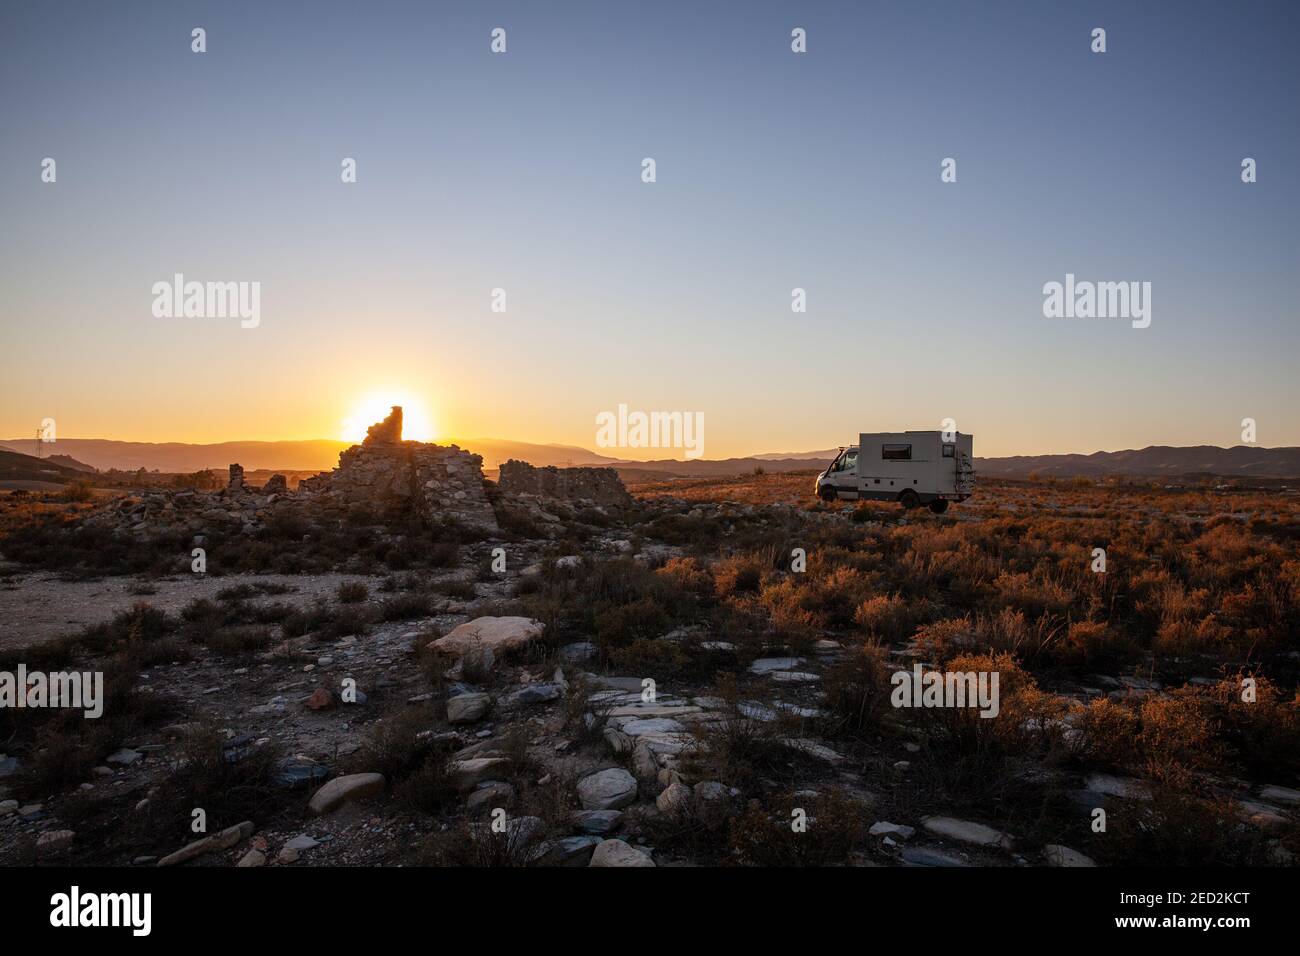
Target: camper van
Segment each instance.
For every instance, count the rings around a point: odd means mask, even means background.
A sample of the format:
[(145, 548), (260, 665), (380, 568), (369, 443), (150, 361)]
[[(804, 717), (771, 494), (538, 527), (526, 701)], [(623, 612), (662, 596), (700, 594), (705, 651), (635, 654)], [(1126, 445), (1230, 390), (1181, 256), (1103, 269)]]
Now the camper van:
[(974, 492), (973, 436), (959, 433), (935, 431), (907, 431), (896, 433), (861, 433), (857, 446), (843, 449), (827, 469), (816, 477), (816, 494), (826, 501), (867, 499), (899, 502), (908, 509), (925, 505), (938, 514), (945, 512), (950, 501), (963, 501)]

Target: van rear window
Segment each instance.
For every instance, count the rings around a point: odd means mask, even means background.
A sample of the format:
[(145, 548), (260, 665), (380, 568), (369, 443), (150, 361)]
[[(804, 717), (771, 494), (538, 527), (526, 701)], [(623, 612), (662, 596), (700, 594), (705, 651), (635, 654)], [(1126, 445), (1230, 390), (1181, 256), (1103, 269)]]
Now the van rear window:
[(911, 444), (883, 444), (881, 456), (883, 460), (911, 460), (912, 456), (912, 448)]

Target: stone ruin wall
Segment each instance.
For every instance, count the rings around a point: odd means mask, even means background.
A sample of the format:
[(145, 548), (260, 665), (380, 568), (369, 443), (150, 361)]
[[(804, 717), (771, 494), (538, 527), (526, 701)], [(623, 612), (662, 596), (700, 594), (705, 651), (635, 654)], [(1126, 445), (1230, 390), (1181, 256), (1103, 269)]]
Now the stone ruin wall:
[[(389, 417), (371, 427), (364, 442), (341, 452), (337, 469), (301, 480), (295, 493), (288, 490), (283, 475), (273, 475), (261, 490), (246, 486), (243, 467), (232, 463), (226, 487), (216, 492), (157, 492), (144, 502), (133, 498), (116, 503), (105, 518), (141, 531), (149, 526), (148, 518), (165, 525), (215, 518), (242, 519), (246, 530), (252, 530), (271, 514), (269, 509), (395, 503), (410, 508), (419, 519), (433, 526), (447, 520), (491, 534), (501, 531), (482, 471), (482, 457), (453, 445), (445, 446), (401, 439), (401, 409), (395, 407)], [(504, 505), (519, 497), (574, 504), (588, 502), (601, 507), (626, 507), (633, 503), (615, 468), (538, 466), (512, 459), (502, 464), (497, 489)]]
[(431, 524), (450, 518), (466, 526), (490, 532), (498, 531), (496, 517), (486, 495), (481, 457), (452, 445), (448, 446), (401, 440), (402, 409), (395, 406), (387, 419), (369, 428), (365, 442), (342, 451), (337, 469), (300, 482), (299, 491), (343, 504), (364, 504), (395, 500), (409, 503), (419, 518)]
[(604, 467), (577, 467), (560, 469), (554, 466), (536, 467), (526, 462), (511, 459), (501, 465), (498, 486), (503, 495), (535, 495), (546, 498), (570, 501), (590, 501), (603, 506), (627, 507), (633, 501), (615, 469)]
[(482, 475), (481, 457), (454, 446), (442, 446), (409, 441), (396, 443), (354, 446), (341, 453), (339, 467), (332, 472), (305, 480), (299, 484), (299, 491), (345, 505), (374, 503), (395, 500), (409, 503), (418, 516), (431, 524), (450, 518), (466, 526), (488, 531), (498, 531), (495, 515), (487, 498)]

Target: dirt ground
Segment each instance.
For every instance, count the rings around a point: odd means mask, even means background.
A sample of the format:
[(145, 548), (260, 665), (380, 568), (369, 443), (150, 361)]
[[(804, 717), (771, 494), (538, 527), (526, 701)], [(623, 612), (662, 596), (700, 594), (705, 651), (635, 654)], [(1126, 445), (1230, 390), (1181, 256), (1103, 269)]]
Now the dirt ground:
[(217, 592), (245, 583), (284, 585), (293, 589), (273, 599), (296, 607), (311, 604), (319, 598), (332, 596), (342, 581), (360, 580), (375, 590), (382, 578), (338, 573), (311, 575), (180, 575), (149, 582), (155, 593), (140, 593), (141, 580), (131, 576), (107, 577), (91, 580), (69, 580), (54, 572), (15, 573), (0, 586), (0, 649), (30, 645), (75, 633), (87, 626), (107, 620), (141, 600), (173, 615), (197, 597), (214, 599)]

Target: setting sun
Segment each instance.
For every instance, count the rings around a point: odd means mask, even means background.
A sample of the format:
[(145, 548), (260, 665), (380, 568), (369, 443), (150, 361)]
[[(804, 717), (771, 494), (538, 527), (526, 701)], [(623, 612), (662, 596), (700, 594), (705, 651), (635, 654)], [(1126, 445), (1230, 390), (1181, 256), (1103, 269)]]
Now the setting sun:
[(366, 397), (355, 405), (351, 414), (342, 420), (340, 438), (345, 441), (360, 442), (366, 437), (367, 428), (388, 416), (393, 406), (403, 406), (403, 439), (429, 442), (435, 438), (435, 430), (429, 414), (428, 403), (409, 394), (389, 393), (377, 393)]

